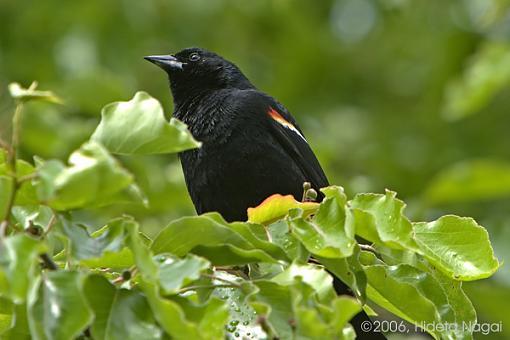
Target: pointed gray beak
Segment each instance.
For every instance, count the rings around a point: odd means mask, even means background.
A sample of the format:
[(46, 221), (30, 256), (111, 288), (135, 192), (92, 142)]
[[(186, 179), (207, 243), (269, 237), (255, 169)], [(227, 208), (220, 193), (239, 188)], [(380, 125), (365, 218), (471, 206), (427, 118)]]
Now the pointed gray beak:
[(184, 63), (180, 62), (177, 58), (171, 55), (155, 55), (151, 56), (146, 56), (143, 58), (164, 69), (177, 69), (182, 70)]

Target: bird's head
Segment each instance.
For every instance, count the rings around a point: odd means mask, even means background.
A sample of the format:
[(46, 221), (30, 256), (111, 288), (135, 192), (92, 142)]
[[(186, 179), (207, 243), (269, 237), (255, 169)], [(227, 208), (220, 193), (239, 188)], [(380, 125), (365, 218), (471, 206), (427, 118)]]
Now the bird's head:
[(156, 55), (143, 57), (147, 60), (155, 64), (161, 68), (168, 74), (174, 99), (178, 100), (182, 96), (187, 96), (204, 91), (228, 88), (237, 88), (241, 89), (252, 88), (253, 86), (236, 65), (229, 61), (214, 53), (201, 48), (187, 48), (177, 53), (166, 55)]

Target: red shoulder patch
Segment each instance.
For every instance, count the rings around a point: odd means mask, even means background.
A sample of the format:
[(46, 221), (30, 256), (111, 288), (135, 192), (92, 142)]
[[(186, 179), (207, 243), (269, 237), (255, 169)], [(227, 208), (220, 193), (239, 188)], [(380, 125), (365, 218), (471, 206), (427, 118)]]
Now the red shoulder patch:
[(304, 137), (294, 125), (289, 122), (277, 111), (273, 108), (271, 106), (267, 112), (267, 113), (271, 118), (280, 124), (296, 133), (302, 138), (306, 140)]

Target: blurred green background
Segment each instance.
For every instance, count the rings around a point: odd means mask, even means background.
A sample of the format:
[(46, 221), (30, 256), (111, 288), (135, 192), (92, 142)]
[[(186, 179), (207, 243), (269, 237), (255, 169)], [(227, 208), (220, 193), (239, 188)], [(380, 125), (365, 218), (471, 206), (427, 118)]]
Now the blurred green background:
[[(407, 214), (412, 220), (430, 220), (447, 213), (471, 216), (487, 228), (499, 260), (510, 259), (510, 0), (261, 0), (253, 1), (229, 0), (143, 1), (119, 0), (57, 1), (0, 0), (0, 136), (8, 137), (13, 106), (6, 89), (8, 83), (16, 81), (27, 87), (33, 79), (39, 81), (39, 89), (52, 89), (66, 101), (64, 106), (28, 105), (23, 122), (21, 154), (28, 161), (34, 156), (64, 159), (88, 137), (98, 123), (102, 106), (113, 101), (130, 99), (137, 90), (144, 90), (161, 100), (169, 116), (173, 110), (167, 79), (162, 72), (142, 59), (144, 55), (169, 53), (190, 46), (201, 46), (217, 52), (236, 63), (258, 87), (276, 97), (294, 113), (317, 154), (332, 183), (344, 186), (351, 197), (356, 192), (381, 192), (386, 188), (394, 190), (408, 203)], [(170, 220), (194, 212), (186, 191), (180, 167), (175, 156), (121, 157), (122, 162), (136, 174), (138, 182), (149, 198), (150, 206), (119, 206), (76, 214), (85, 224), (97, 227), (113, 216), (125, 211), (139, 219), (147, 233), (154, 234)], [(465, 286), (477, 309), (480, 322), (503, 322), (503, 333), (490, 333), (489, 338), (510, 339), (510, 270), (504, 265), (493, 278)]]

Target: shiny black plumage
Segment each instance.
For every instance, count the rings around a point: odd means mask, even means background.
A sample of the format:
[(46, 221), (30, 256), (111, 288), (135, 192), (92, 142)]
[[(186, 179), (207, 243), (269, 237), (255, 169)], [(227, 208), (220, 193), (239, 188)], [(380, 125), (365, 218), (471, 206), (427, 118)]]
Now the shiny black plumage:
[[(174, 116), (187, 124), (194, 137), (203, 143), (201, 148), (183, 152), (179, 154), (188, 190), (198, 214), (216, 210), (228, 221), (244, 221), (247, 217), (247, 208), (256, 206), (271, 194), (293, 195), (297, 200), (301, 200), (304, 182), (309, 182), (319, 194), (318, 201), (323, 199), (319, 189), (328, 185), (328, 180), (296, 121), (287, 109), (273, 98), (257, 89), (234, 64), (211, 52), (197, 48), (188, 48), (174, 55), (145, 57), (164, 69), (169, 76), (171, 89), (174, 100)], [(377, 334), (362, 333), (360, 323), (369, 317), (364, 313), (360, 313), (352, 321), (359, 338), (385, 338)], [(340, 294), (350, 294), (348, 287), (335, 278), (335, 290)]]
[[(168, 68), (175, 108), (174, 116), (187, 124), (194, 137), (203, 143), (202, 148), (183, 152), (179, 154), (189, 192), (198, 214), (210, 211), (219, 211), (227, 221), (246, 220), (246, 208), (256, 206), (272, 194), (292, 194), (296, 199), (301, 200), (303, 182), (308, 181), (317, 190), (328, 185), (326, 177), (315, 156), (291, 114), (273, 98), (257, 90), (235, 65), (213, 53), (200, 49), (192, 48), (177, 53), (174, 58), (183, 63), (183, 68)], [(270, 110), (275, 110), (282, 118), (293, 126), (295, 131), (283, 125), (269, 115)], [(201, 60), (191, 61), (189, 56), (199, 54)]]

